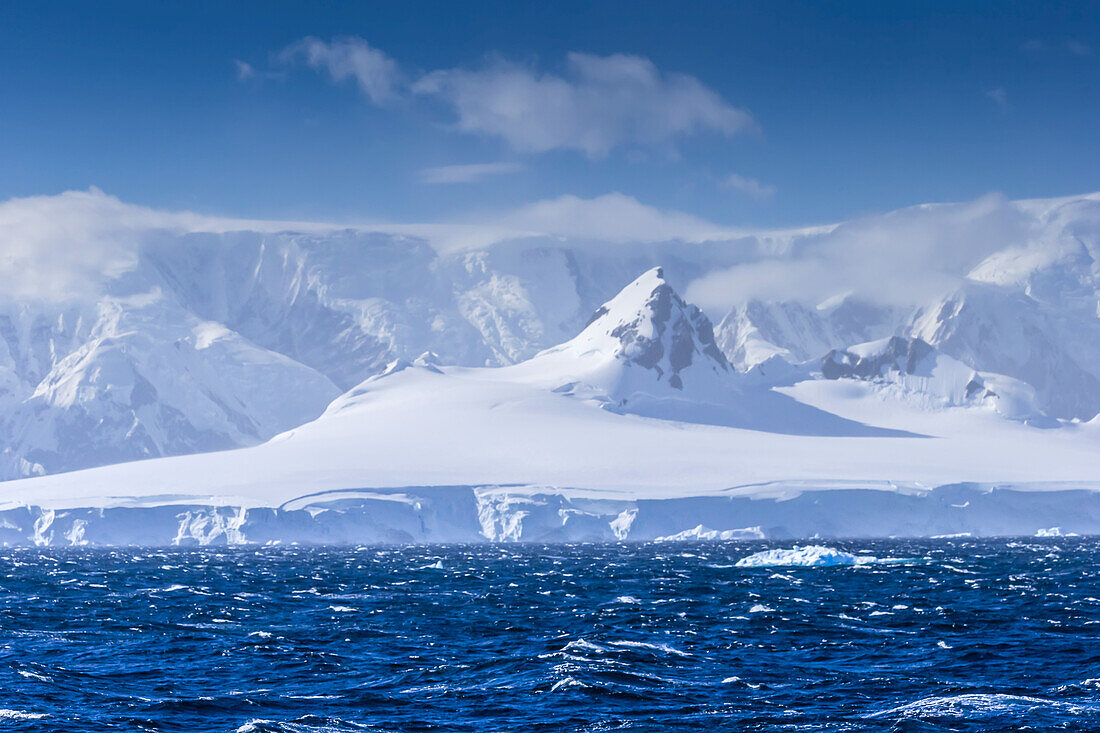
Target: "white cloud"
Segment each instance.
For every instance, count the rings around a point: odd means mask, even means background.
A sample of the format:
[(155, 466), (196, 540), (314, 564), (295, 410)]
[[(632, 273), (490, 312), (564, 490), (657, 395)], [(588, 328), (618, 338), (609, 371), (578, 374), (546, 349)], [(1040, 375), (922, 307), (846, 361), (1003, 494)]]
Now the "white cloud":
[(950, 290), (990, 254), (1027, 241), (1032, 222), (1016, 206), (999, 196), (991, 195), (970, 203), (920, 206), (845, 223), (833, 228), (792, 237), (779, 256), (765, 258), (723, 271), (712, 273), (692, 283), (686, 297), (705, 308), (719, 313), (734, 303), (753, 298), (798, 301), (814, 305), (839, 294), (853, 293), (878, 302), (905, 305), (916, 305)]
[(141, 247), (150, 242), (160, 243), (188, 233), (246, 231), (323, 233), (351, 228), (367, 232), (421, 238), (440, 252), (485, 248), (506, 241), (533, 236), (563, 238), (578, 246), (659, 242), (679, 240), (690, 242), (729, 238), (735, 234), (689, 214), (648, 206), (627, 195), (614, 193), (590, 199), (568, 196), (536, 202), (502, 214), (480, 216), (465, 222), (432, 224), (367, 222), (320, 223), (211, 217), (184, 211), (166, 211), (130, 204), (95, 189), (0, 201), (0, 299), (83, 302), (119, 291), (118, 279), (139, 266)]
[(503, 243), (532, 238), (549, 238), (577, 247), (625, 246), (672, 242), (695, 243), (728, 241), (745, 235), (743, 231), (726, 228), (687, 213), (649, 206), (630, 196), (616, 192), (587, 199), (571, 195), (537, 201), (503, 213), (479, 215), (444, 223), (372, 223), (358, 226), (366, 230), (425, 239), (437, 252), (448, 253), (487, 248)]
[[(712, 273), (691, 284), (685, 296), (718, 315), (732, 304), (749, 298), (792, 300), (815, 304), (849, 291), (884, 304), (917, 305), (937, 296), (977, 269), (993, 253), (1025, 247), (1035, 240), (1038, 218), (1026, 203), (1015, 204), (993, 195), (970, 203), (920, 206), (837, 225), (800, 231), (751, 233), (729, 229), (683, 212), (652, 207), (619, 192), (587, 199), (569, 195), (536, 202), (508, 212), (457, 223), (422, 224), (352, 223), (353, 229), (422, 238), (440, 251), (469, 250), (529, 236), (556, 238), (572, 246), (630, 246), (672, 241), (685, 243), (714, 242), (734, 248), (742, 265)], [(95, 190), (0, 201), (0, 297), (55, 300), (79, 299), (113, 292), (111, 282), (137, 265), (142, 244), (190, 232), (277, 231), (323, 232), (346, 229), (348, 225), (223, 219), (182, 212), (160, 211), (126, 203)], [(982, 279), (994, 278), (983, 270)]]
[(985, 96), (993, 101), (1002, 111), (1007, 109), (1008, 103), (1008, 98), (1006, 90), (999, 87), (985, 92)]
[(131, 269), (137, 262), (137, 245), (140, 232), (152, 228), (183, 225), (182, 216), (168, 216), (152, 210), (126, 204), (95, 189), (84, 192), (72, 191), (56, 196), (42, 196), (12, 199), (0, 203), (0, 287), (6, 296), (35, 299), (62, 300), (92, 294), (102, 288), (104, 282)]
[(433, 184), (452, 184), (478, 182), (488, 177), (512, 173), (522, 170), (522, 166), (517, 163), (507, 162), (454, 165), (426, 168), (418, 172), (418, 178), (422, 183)]
[(777, 188), (773, 185), (763, 183), (758, 180), (735, 173), (731, 173), (722, 180), (722, 184), (731, 189), (759, 200), (764, 200), (772, 198), (775, 195)]
[(432, 72), (413, 85), (416, 93), (436, 97), (452, 107), (457, 117), (457, 127), (463, 131), (500, 137), (517, 151), (540, 152), (556, 149), (574, 149), (596, 158), (621, 145), (662, 145), (680, 136), (706, 131), (731, 135), (753, 127), (749, 114), (732, 106), (693, 76), (660, 72), (653, 63), (642, 57), (618, 54), (604, 57), (571, 52), (567, 57), (567, 75), (543, 74), (510, 62), (498, 61), (480, 70), (451, 69)]
[(109, 282), (137, 266), (139, 249), (143, 243), (165, 234), (178, 234), (197, 231), (216, 232), (245, 230), (276, 231), (291, 229), (321, 231), (333, 228), (327, 225), (208, 217), (187, 212), (168, 212), (126, 203), (95, 188), (84, 191), (69, 191), (58, 195), (15, 198), (0, 202), (0, 297), (53, 301), (66, 301), (101, 295), (107, 290)]
[(336, 38), (331, 43), (312, 37), (307, 37), (285, 48), (280, 54), (282, 62), (292, 62), (302, 57), (313, 70), (326, 71), (334, 82), (355, 81), (362, 93), (375, 104), (381, 105), (392, 101), (399, 93), (404, 77), (397, 63), (383, 52), (372, 47), (363, 39), (355, 37)]
[(500, 138), (517, 151), (536, 153), (559, 149), (579, 150), (591, 157), (602, 157), (618, 146), (663, 146), (672, 144), (677, 138), (703, 132), (731, 135), (753, 128), (753, 118), (691, 75), (662, 72), (647, 58), (620, 54), (602, 56), (580, 53), (567, 54), (564, 74), (542, 73), (526, 66), (499, 59), (480, 69), (438, 69), (410, 82), (395, 60), (358, 37), (342, 38), (329, 42), (310, 37), (289, 46), (278, 56), (285, 64), (302, 59), (315, 70), (326, 71), (335, 82), (353, 79), (372, 102), (380, 105), (406, 94), (441, 103), (453, 112), (457, 130)]
[(568, 195), (529, 204), (499, 218), (495, 222), (497, 226), (527, 233), (544, 234), (610, 242), (649, 242), (674, 240), (697, 241), (735, 236), (732, 232), (707, 221), (683, 212), (664, 210), (643, 204), (633, 197), (616, 192), (589, 199)]

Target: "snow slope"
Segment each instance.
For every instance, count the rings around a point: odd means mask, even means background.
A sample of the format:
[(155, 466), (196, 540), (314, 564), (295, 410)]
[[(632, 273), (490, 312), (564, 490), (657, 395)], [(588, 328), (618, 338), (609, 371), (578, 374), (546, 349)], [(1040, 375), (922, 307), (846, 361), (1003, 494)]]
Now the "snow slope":
[(980, 373), (965, 364), (942, 353), (921, 339), (896, 337), (856, 345), (844, 350), (831, 350), (821, 361), (821, 375), (825, 380), (852, 379), (874, 382), (889, 398), (914, 404), (928, 410), (967, 406), (990, 406), (1001, 414), (1014, 419), (1033, 420), (1036, 424), (1053, 425), (1055, 421), (1042, 419), (1033, 389), (1025, 383), (1002, 375)]
[[(103, 299), (91, 307), (75, 308), (55, 318), (25, 312), (22, 324), (0, 317), (0, 330), (4, 335), (0, 356), (10, 386), (0, 420), (8, 450), (30, 464), (58, 471), (112, 462), (256, 444), (282, 430), (317, 416), (323, 403), (335, 397), (340, 391), (326, 376), (279, 353), (264, 349), (217, 323), (202, 320), (172, 307), (165, 295), (156, 291), (139, 296)], [(21, 474), (17, 466), (6, 477)]]
[(1093, 295), (1093, 312), (1069, 311), (1057, 308), (1017, 290), (978, 282), (970, 282), (932, 305), (918, 310), (912, 317), (910, 331), (948, 354), (973, 367), (1010, 376), (1031, 385), (1044, 412), (1051, 417), (1090, 419), (1100, 411), (1100, 322), (1095, 311), (1098, 303)]

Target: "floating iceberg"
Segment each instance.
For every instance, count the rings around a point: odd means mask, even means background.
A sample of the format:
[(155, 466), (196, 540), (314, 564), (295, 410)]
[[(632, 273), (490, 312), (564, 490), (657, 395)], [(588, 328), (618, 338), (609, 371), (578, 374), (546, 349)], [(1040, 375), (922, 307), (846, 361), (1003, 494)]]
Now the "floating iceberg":
[(1040, 538), (1045, 537), (1073, 537), (1080, 536), (1076, 533), (1072, 532), (1064, 532), (1061, 528), (1056, 526), (1057, 527), (1041, 528), (1036, 532), (1035, 536)]
[(669, 542), (703, 540), (710, 541), (749, 540), (759, 540), (767, 538), (762, 528), (758, 526), (726, 530), (712, 530), (699, 523), (696, 527), (674, 534), (655, 538), (653, 542)]
[(804, 546), (790, 549), (778, 549), (759, 552), (748, 556), (736, 562), (735, 567), (759, 567), (792, 566), (809, 567), (861, 565), (876, 562), (877, 558), (870, 556), (858, 556), (825, 546)]

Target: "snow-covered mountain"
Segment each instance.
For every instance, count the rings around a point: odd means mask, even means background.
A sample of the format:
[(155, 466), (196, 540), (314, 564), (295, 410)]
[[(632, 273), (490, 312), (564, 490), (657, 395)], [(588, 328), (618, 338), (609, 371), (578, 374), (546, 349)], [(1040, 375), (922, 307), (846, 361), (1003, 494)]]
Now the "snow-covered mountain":
[(573, 393), (578, 389), (595, 390), (611, 406), (629, 411), (636, 402), (673, 399), (699, 402), (722, 401), (733, 386), (732, 369), (715, 341), (711, 322), (697, 307), (686, 303), (665, 280), (663, 268), (650, 269), (596, 310), (581, 333), (566, 343), (542, 352), (529, 362), (528, 368), (556, 375), (569, 374), (571, 380), (556, 387), (556, 392)]
[(827, 380), (862, 380), (878, 385), (886, 396), (916, 404), (930, 410), (970, 406), (989, 406), (1001, 414), (1014, 419), (1033, 419), (1040, 416), (1033, 389), (1025, 383), (1002, 375), (980, 373), (965, 364), (942, 353), (921, 339), (896, 337), (856, 345), (843, 350), (830, 350), (820, 362), (820, 375)]
[[(395, 361), (431, 351), (446, 365), (510, 364), (575, 335), (595, 308), (629, 279), (654, 265), (669, 246), (642, 247), (625, 259), (538, 241), (503, 243), (488, 250), (440, 254), (421, 238), (342, 229), (311, 231), (183, 231), (150, 227), (136, 235), (111, 231), (129, 253), (123, 265), (79, 273), (81, 289), (42, 297), (0, 296), (0, 436), (13, 459), (0, 464), (0, 479), (130, 460), (255, 444), (319, 415), (336, 395)], [(671, 255), (671, 266), (683, 282), (700, 273), (703, 266)]]
[[(702, 240), (622, 242), (521, 230), (443, 239), (430, 227), (356, 227), (221, 220), (140, 209), (94, 191), (0, 203), (0, 477), (13, 478), (143, 458), (255, 445), (321, 415), (335, 397), (399, 361), (411, 363), (427, 351), (439, 367), (515, 366), (540, 354), (528, 371), (555, 375), (557, 394), (601, 402), (604, 410), (708, 424), (809, 434), (858, 434), (863, 423), (787, 393), (794, 383), (749, 391), (737, 374), (753, 367), (802, 375), (798, 365), (892, 336), (922, 340), (962, 371), (978, 372), (1003, 412), (1018, 417), (1090, 421), (1100, 410), (1100, 197), (922, 207), (835, 226), (788, 232), (744, 233)], [(898, 373), (891, 389), (933, 412), (941, 401), (963, 406), (942, 380)], [(879, 269), (893, 256), (917, 263), (891, 279), (846, 276)], [(717, 327), (675, 293), (696, 293)], [(640, 282), (612, 300), (640, 272), (667, 285), (667, 290)], [(920, 273), (914, 250), (936, 263), (934, 279)], [(799, 288), (767, 285), (775, 272)], [(588, 323), (603, 302), (610, 310)]]
[(1032, 385), (1041, 408), (1050, 417), (1090, 419), (1100, 412), (1100, 319), (1096, 312), (1095, 290), (1092, 311), (1062, 308), (1017, 289), (980, 282), (967, 282), (962, 287), (914, 313), (907, 331), (972, 367), (1008, 375)]
[[(5, 541), (50, 543), (472, 540), (481, 539), (653, 539), (695, 530), (702, 536), (782, 536), (796, 534), (944, 533), (949, 530), (1034, 532), (1047, 526), (1100, 530), (1100, 503), (1081, 498), (1083, 488), (1100, 488), (1100, 434), (1094, 425), (1067, 424), (1043, 430), (1002, 414), (985, 376), (919, 341), (895, 338), (833, 353), (820, 362), (820, 375), (797, 367), (778, 385), (732, 369), (715, 346), (708, 317), (679, 297), (658, 269), (651, 269), (598, 309), (578, 336), (512, 366), (448, 367), (430, 352), (412, 361), (396, 360), (331, 403), (321, 416), (254, 447), (134, 462), (5, 483), (0, 513)], [(1047, 491), (1043, 512), (1016, 516), (1017, 493)], [(990, 501), (985, 496), (995, 487), (1011, 490)]]
[(831, 350), (888, 336), (896, 332), (904, 316), (898, 309), (862, 301), (847, 294), (817, 305), (807, 305), (797, 301), (767, 301), (752, 299), (734, 305), (716, 328), (718, 343), (734, 365), (741, 370), (747, 370), (777, 355), (790, 363), (798, 363), (819, 357)]
[[(818, 358), (831, 350), (893, 336), (920, 339), (975, 370), (1006, 375), (1032, 386), (1039, 409), (1052, 418), (1089, 420), (1100, 412), (1100, 195), (1028, 201), (975, 206), (980, 216), (953, 206), (922, 206), (873, 220), (840, 225), (828, 235), (795, 240), (794, 252), (768, 260), (769, 272), (789, 273), (794, 282), (811, 264), (823, 275), (803, 297), (737, 299), (716, 330), (718, 342), (736, 367), (746, 370), (776, 355), (794, 364)], [(929, 262), (915, 261), (911, 271), (883, 265), (893, 257), (903, 263), (916, 259), (906, 249), (922, 249), (933, 262), (929, 276)], [(838, 292), (819, 297), (831, 278), (836, 278)], [(868, 273), (849, 282), (841, 279), (847, 270)], [(924, 280), (919, 288), (906, 290), (908, 279)], [(853, 293), (852, 281), (865, 288)], [(960, 258), (969, 248), (972, 261)], [(946, 266), (955, 257), (956, 272)]]
[[(3, 421), (8, 437), (8, 449), (31, 465), (7, 466), (9, 471), (68, 470), (113, 462), (255, 444), (288, 427), (316, 417), (320, 406), (340, 393), (328, 377), (281, 354), (261, 348), (216, 322), (202, 321), (170, 308), (160, 307), (155, 296), (147, 302), (100, 303), (100, 308), (49, 324), (36, 318), (36, 329), (30, 333), (6, 332), (4, 356), (12, 388)], [(67, 353), (56, 347), (60, 341), (72, 349)]]

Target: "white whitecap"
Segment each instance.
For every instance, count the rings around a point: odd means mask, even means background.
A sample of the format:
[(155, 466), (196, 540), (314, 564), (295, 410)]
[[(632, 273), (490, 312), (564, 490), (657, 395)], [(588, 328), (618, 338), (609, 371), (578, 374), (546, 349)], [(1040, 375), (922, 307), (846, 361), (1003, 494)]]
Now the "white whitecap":
[(609, 641), (608, 644), (612, 646), (642, 649), (670, 654), (677, 656), (686, 657), (692, 656), (690, 654), (665, 644), (659, 644), (627, 640), (620, 641)]
[(35, 720), (44, 718), (49, 716), (43, 713), (36, 713), (10, 709), (0, 709), (0, 720)]
[(564, 688), (569, 688), (573, 687), (582, 688), (586, 688), (589, 686), (570, 676), (557, 681), (551, 687), (550, 691), (554, 692)]
[(941, 718), (978, 719), (1009, 715), (1015, 718), (1046, 710), (1075, 715), (1100, 712), (1094, 707), (1034, 697), (1003, 694), (963, 694), (951, 696), (929, 697), (873, 714), (869, 717), (894, 718)]

